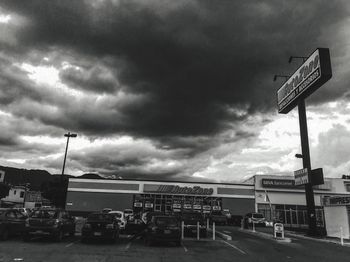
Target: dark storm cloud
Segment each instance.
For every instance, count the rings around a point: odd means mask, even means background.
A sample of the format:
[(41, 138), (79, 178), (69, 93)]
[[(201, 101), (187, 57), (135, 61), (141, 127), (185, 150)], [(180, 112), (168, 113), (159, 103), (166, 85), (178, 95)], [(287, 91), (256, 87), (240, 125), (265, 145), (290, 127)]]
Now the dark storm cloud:
[(87, 149), (80, 151), (75, 151), (70, 154), (70, 159), (83, 166), (88, 170), (93, 170), (105, 175), (112, 174), (117, 174), (126, 175), (131, 179), (133, 174), (144, 175), (162, 175), (166, 176), (175, 174), (179, 172), (179, 166), (173, 165), (169, 167), (165, 164), (175, 161), (172, 159), (181, 159), (181, 152), (178, 150), (169, 151), (157, 149), (152, 146), (148, 143), (140, 141), (134, 141), (133, 145), (128, 144), (120, 145), (103, 145), (95, 147), (91, 149)]
[[(85, 113), (71, 104), (63, 115), (71, 120), (63, 120), (59, 117), (45, 118), (44, 122), (52, 125), (65, 126), (94, 133), (107, 132), (123, 132), (139, 136), (160, 137), (178, 137), (207, 136), (232, 127), (232, 123), (238, 124), (251, 114), (276, 110), (275, 92), (277, 87), (271, 82), (273, 74), (293, 71), (286, 61), (289, 55), (310, 53), (316, 46), (329, 46), (336, 40), (337, 32), (328, 30), (329, 26), (337, 23), (348, 16), (348, 10), (344, 7), (345, 1), (314, 1), (310, 2), (288, 1), (258, 1), (254, 2), (240, 1), (179, 1), (176, 5), (170, 1), (41, 1), (1, 1), (2, 7), (26, 18), (28, 23), (16, 33), (19, 50), (49, 50), (53, 48), (70, 49), (76, 56), (108, 58), (110, 62), (106, 68), (91, 66), (82, 73), (78, 73), (71, 70), (61, 71), (61, 78), (73, 87), (105, 93), (111, 93), (122, 85), (125, 93), (143, 95), (148, 98), (140, 103), (127, 103), (122, 106), (115, 106), (119, 113), (99, 114), (90, 110)], [(238, 115), (232, 114), (228, 108), (236, 109), (245, 108), (248, 114)], [(342, 95), (339, 89), (330, 96), (319, 98), (323, 101)]]
[(101, 65), (95, 65), (90, 68), (83, 69), (79, 68), (79, 69), (72, 67), (65, 69), (61, 70), (60, 76), (63, 81), (64, 82), (73, 87), (77, 87), (80, 89), (87, 91), (91, 91), (99, 93), (114, 93), (118, 87), (118, 83), (116, 78), (114, 77), (112, 72), (110, 72), (108, 68), (104, 67)]

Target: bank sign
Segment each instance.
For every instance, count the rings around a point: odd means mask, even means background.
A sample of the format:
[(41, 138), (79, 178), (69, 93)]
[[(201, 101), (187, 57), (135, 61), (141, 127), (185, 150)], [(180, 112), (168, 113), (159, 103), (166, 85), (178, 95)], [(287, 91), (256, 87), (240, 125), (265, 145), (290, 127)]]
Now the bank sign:
[(282, 87), (278, 89), (277, 94), (278, 112), (286, 114), (298, 104), (299, 99), (304, 99), (316, 90), (331, 78), (332, 74), (329, 49), (327, 48), (318, 48), (307, 59), (295, 72), (282, 86)]

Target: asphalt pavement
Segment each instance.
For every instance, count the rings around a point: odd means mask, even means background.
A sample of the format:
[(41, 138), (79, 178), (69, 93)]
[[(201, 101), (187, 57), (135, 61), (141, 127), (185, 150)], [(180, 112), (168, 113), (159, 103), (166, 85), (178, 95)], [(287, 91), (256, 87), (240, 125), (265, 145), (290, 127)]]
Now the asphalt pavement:
[(20, 237), (15, 237), (9, 240), (0, 243), (0, 262), (9, 261), (32, 261), (59, 262), (82, 261), (86, 262), (95, 261), (121, 261), (126, 262), (130, 261), (155, 262), (159, 261), (166, 262), (174, 261), (187, 262), (235, 261), (269, 262), (274, 261), (278, 262), (283, 261), (319, 261), (349, 261), (350, 253), (350, 248), (344, 246), (305, 239), (296, 238), (292, 237), (290, 243), (276, 241), (272, 238), (263, 237), (258, 234), (251, 234), (253, 232), (243, 231), (236, 227), (217, 227), (217, 230), (231, 236), (232, 240), (224, 240), (217, 237), (214, 242), (210, 235), (208, 238), (199, 240), (188, 238), (184, 239), (181, 246), (177, 246), (172, 243), (158, 243), (152, 246), (146, 246), (141, 238), (136, 238), (132, 240), (132, 236), (123, 236), (117, 242), (113, 244), (101, 241), (95, 241), (88, 243), (81, 243), (79, 236), (64, 238), (62, 242), (55, 242), (48, 238), (42, 237), (34, 237), (30, 242), (23, 242)]

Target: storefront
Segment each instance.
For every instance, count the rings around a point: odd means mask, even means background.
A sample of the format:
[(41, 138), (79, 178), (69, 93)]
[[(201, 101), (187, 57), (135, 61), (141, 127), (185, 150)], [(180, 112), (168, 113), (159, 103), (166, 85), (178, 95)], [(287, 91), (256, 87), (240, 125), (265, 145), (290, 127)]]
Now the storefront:
[[(305, 191), (303, 186), (295, 186), (293, 177), (289, 176), (255, 176), (255, 188), (256, 210), (264, 214), (266, 218), (273, 220), (273, 219), (277, 219), (284, 223), (286, 228), (300, 229), (304, 229), (308, 227), (308, 222), (306, 202)], [(350, 194), (346, 187), (347, 180), (335, 178), (328, 178), (323, 185), (314, 186), (314, 197), (315, 201), (317, 226), (320, 228), (327, 229), (327, 221), (325, 217), (324, 197), (334, 196), (338, 194)]]
[(161, 211), (167, 213), (190, 211), (196, 211), (204, 214), (209, 213), (213, 210), (229, 209), (233, 215), (242, 215), (255, 210), (255, 197), (253, 184), (231, 184), (209, 183), (194, 183), (172, 182), (147, 181), (125, 180), (112, 180), (70, 179), (69, 181), (66, 204), (66, 209), (76, 214), (84, 214), (94, 211), (100, 211), (104, 208), (109, 208), (116, 210), (133, 209), (135, 213), (141, 213), (147, 211)]

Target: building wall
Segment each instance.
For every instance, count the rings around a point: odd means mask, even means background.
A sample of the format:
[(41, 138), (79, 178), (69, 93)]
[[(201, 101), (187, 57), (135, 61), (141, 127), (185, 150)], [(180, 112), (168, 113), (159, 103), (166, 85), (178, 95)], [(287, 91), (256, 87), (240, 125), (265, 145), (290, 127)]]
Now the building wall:
[(223, 209), (229, 209), (232, 215), (240, 215), (244, 216), (246, 214), (250, 212), (254, 212), (255, 208), (255, 200), (253, 199), (248, 199), (230, 198), (223, 198), (222, 201)]
[(21, 186), (14, 186), (16, 187), (12, 187), (9, 191), (9, 195), (6, 197), (1, 199), (2, 201), (7, 202), (11, 202), (15, 204), (22, 204), (24, 203), (25, 193), (25, 188)]
[(340, 239), (340, 227), (342, 227), (343, 233), (343, 237), (348, 239), (350, 238), (349, 227), (349, 220), (346, 206), (325, 206), (324, 209), (325, 217), (325, 221), (326, 225), (327, 235), (333, 237), (339, 237)]
[(133, 202), (133, 194), (113, 193), (88, 192), (68, 192), (67, 195), (66, 208), (68, 211), (91, 212), (98, 212), (105, 208), (110, 208), (114, 210), (123, 210), (128, 208), (132, 208)]

